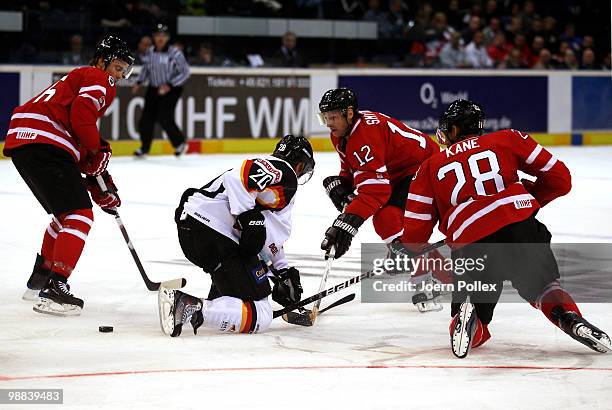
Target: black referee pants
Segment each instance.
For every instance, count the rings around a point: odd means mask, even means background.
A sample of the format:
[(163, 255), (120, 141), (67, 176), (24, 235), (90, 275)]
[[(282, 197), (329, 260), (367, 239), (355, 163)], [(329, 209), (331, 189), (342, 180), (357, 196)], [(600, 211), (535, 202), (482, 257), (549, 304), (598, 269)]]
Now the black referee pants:
[(174, 114), (176, 105), (182, 93), (182, 87), (172, 87), (168, 93), (162, 96), (158, 95), (158, 87), (149, 86), (146, 92), (144, 109), (139, 124), (139, 131), (142, 143), (141, 149), (143, 153), (148, 153), (150, 149), (153, 137), (154, 126), (156, 121), (160, 124), (161, 128), (167, 133), (172, 145), (176, 148), (186, 141), (182, 132), (178, 127), (174, 119)]

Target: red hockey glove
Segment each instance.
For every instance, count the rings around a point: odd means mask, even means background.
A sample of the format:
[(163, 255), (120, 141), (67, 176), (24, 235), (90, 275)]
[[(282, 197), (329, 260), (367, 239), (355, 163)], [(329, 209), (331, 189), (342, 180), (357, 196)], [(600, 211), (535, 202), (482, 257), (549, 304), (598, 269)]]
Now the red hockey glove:
[(95, 177), (91, 176), (84, 177), (85, 184), (91, 195), (92, 200), (105, 212), (113, 215), (116, 213), (115, 209), (121, 205), (121, 200), (118, 194), (117, 188), (110, 174), (106, 171), (101, 175), (107, 187), (108, 191), (103, 192)]
[(112, 150), (110, 144), (101, 138), (100, 143), (100, 149), (94, 154), (88, 153), (85, 158), (81, 162), (81, 172), (87, 175), (92, 176), (97, 176), (102, 174), (105, 172), (112, 154)]

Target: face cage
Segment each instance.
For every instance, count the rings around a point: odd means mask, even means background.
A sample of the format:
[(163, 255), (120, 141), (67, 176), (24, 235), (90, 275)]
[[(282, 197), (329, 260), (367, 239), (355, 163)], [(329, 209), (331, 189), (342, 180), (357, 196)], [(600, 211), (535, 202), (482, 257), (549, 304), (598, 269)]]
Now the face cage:
[(446, 146), (448, 145), (448, 140), (445, 132), (438, 128), (436, 131), (436, 138), (439, 144)]
[(302, 173), (298, 178), (298, 183), (299, 185), (303, 185), (307, 183), (311, 178), (314, 172), (314, 168), (313, 170), (312, 168)]

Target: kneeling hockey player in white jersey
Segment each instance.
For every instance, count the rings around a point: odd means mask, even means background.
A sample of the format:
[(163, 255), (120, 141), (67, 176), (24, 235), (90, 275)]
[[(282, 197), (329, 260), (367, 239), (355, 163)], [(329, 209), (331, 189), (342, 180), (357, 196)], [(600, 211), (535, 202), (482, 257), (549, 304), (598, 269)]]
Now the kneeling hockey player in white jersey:
[[(195, 334), (200, 326), (227, 332), (253, 333), (266, 331), (274, 315), (268, 297), (284, 306), (300, 301), (302, 290), (298, 269), (288, 266), (282, 244), (289, 238), (291, 230), (291, 212), (297, 187), (310, 179), (315, 164), (311, 145), (306, 138), (287, 135), (280, 140), (271, 156), (246, 160), (239, 167), (228, 170), (199, 189), (189, 188), (183, 194), (175, 215), (180, 245), (187, 259), (211, 275), (212, 284), (208, 297), (204, 300), (177, 290), (160, 288), (159, 299), (160, 324), (164, 333), (173, 337), (180, 335), (183, 325), (190, 322)], [(271, 290), (266, 269), (259, 257), (272, 263), (274, 270), (269, 277), (275, 284)]]

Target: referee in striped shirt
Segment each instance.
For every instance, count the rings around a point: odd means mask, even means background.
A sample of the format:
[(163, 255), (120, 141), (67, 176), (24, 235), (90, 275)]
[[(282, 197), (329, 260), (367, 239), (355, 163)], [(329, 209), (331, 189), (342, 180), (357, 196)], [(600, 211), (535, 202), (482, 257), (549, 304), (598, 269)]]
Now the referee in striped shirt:
[(154, 45), (150, 47), (148, 51), (143, 58), (143, 65), (136, 85), (132, 88), (133, 93), (138, 93), (141, 83), (149, 83), (145, 96), (145, 104), (139, 124), (139, 130), (142, 146), (133, 154), (137, 157), (144, 157), (149, 151), (152, 143), (154, 126), (157, 121), (168, 136), (175, 150), (175, 155), (179, 156), (185, 153), (188, 147), (184, 136), (174, 120), (175, 107), (182, 93), (183, 85), (189, 77), (189, 68), (183, 53), (177, 48), (168, 44), (169, 38), (168, 26), (162, 24), (157, 24), (153, 34)]

